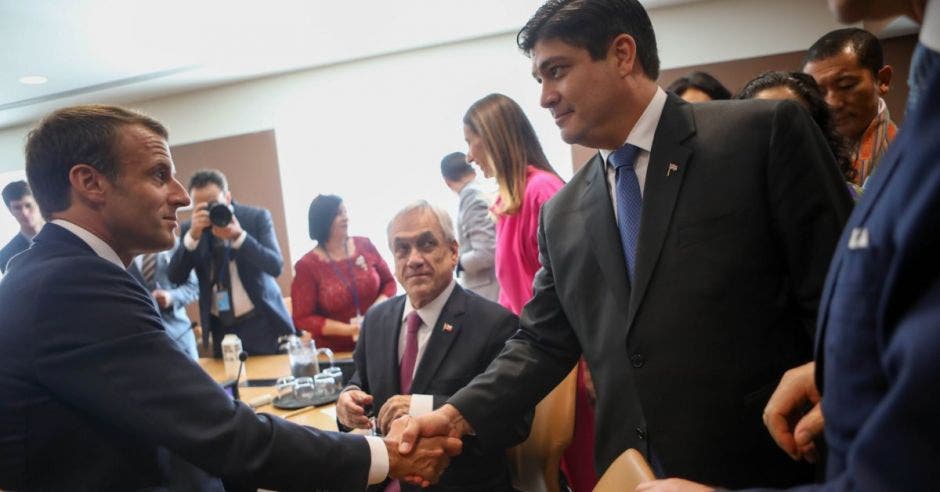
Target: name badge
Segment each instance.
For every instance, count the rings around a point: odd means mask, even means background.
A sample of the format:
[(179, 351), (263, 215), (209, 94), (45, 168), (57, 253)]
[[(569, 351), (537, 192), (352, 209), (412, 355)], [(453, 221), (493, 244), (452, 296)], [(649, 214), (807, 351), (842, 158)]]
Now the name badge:
[(215, 300), (215, 304), (219, 312), (231, 310), (231, 304), (229, 295), (229, 291), (223, 290), (221, 291), (216, 291), (214, 294)]

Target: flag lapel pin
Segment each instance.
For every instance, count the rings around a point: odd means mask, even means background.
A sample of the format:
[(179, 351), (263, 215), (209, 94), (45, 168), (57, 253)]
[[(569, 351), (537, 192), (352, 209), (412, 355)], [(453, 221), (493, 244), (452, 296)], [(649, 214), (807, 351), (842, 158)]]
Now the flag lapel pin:
[(667, 177), (671, 175), (674, 172), (678, 172), (679, 168), (677, 164), (675, 163), (670, 163), (668, 164), (667, 173)]

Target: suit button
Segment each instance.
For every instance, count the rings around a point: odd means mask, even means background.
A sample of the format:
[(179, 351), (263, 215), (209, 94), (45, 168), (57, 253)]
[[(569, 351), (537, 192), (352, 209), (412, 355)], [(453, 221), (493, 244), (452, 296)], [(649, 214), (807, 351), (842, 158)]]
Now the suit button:
[(636, 427), (635, 431), (637, 436), (640, 440), (645, 440), (646, 438), (646, 434), (645, 430), (641, 427)]
[(635, 368), (639, 368), (643, 367), (645, 363), (645, 359), (643, 355), (639, 354), (635, 354), (630, 357), (631, 365)]

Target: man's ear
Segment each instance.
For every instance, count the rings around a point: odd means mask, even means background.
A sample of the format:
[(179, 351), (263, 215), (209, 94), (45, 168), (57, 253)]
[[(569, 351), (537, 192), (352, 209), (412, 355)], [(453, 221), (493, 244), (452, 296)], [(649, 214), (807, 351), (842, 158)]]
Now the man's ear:
[(111, 187), (110, 181), (100, 172), (89, 164), (76, 164), (69, 170), (69, 179), (74, 196), (79, 199), (87, 203), (95, 205), (103, 204), (106, 200), (106, 196)]
[(893, 73), (893, 68), (889, 65), (885, 65), (877, 72), (876, 82), (879, 95), (882, 96), (886, 95), (888, 92), (890, 87), (890, 83)]
[(616, 62), (620, 76), (635, 75), (637, 67), (636, 58), (637, 52), (635, 39), (628, 34), (622, 33), (613, 39), (608, 50), (608, 58), (613, 57), (612, 59)]

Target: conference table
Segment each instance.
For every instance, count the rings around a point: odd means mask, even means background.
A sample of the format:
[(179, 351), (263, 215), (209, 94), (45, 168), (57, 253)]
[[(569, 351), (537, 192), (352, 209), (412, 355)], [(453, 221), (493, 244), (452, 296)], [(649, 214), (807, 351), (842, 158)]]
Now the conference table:
[[(249, 385), (239, 385), (239, 396), (242, 401), (255, 407), (256, 412), (276, 415), (296, 423), (324, 430), (336, 431), (335, 405), (331, 404), (317, 407), (307, 407), (297, 410), (286, 410), (277, 408), (270, 403), (259, 404), (267, 397), (273, 398), (277, 394), (273, 381), (280, 377), (290, 375), (288, 355), (280, 354), (278, 355), (251, 356), (244, 362)], [(223, 359), (199, 358), (199, 364), (215, 381), (222, 382), (227, 379)], [(340, 359), (351, 357), (351, 353), (338, 353), (335, 358)], [(328, 362), (323, 358), (320, 364)]]

